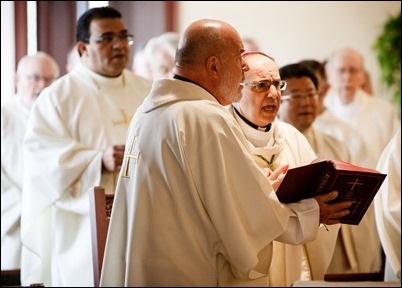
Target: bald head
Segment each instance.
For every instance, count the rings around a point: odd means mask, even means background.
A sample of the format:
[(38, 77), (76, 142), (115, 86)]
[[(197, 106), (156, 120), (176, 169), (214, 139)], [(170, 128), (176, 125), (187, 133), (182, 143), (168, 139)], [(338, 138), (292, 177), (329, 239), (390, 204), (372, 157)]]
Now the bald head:
[(361, 86), (363, 82), (364, 63), (362, 55), (352, 48), (343, 48), (333, 53), (328, 62), (326, 67), (327, 69), (328, 82), (339, 97), (342, 102), (347, 103), (352, 101), (356, 92)]
[(343, 59), (352, 59), (357, 65), (361, 69), (364, 65), (364, 61), (363, 57), (358, 51), (354, 49), (349, 47), (345, 47), (338, 50), (334, 52), (331, 56), (328, 61), (328, 66), (332, 65), (337, 61), (339, 61)]
[(225, 39), (235, 41), (237, 31), (227, 23), (216, 20), (203, 19), (192, 23), (186, 30), (179, 42), (178, 49), (176, 53), (176, 65), (181, 68), (201, 64), (204, 59), (211, 55), (220, 54), (216, 52), (222, 52), (221, 49), (224, 48)]
[(210, 92), (221, 104), (227, 105), (240, 97), (241, 88), (239, 84), (243, 78), (243, 71), (247, 66), (240, 55), (244, 50), (242, 41), (238, 32), (230, 24), (217, 20), (203, 19), (190, 24), (185, 31), (179, 42), (176, 54), (174, 73), (191, 80)]
[(17, 94), (21, 96), (24, 103), (29, 107), (30, 107), (43, 89), (51, 84), (55, 79), (59, 77), (59, 67), (55, 60), (48, 54), (44, 52), (38, 52), (37, 54), (24, 56), (18, 63), (16, 75), (16, 86)]

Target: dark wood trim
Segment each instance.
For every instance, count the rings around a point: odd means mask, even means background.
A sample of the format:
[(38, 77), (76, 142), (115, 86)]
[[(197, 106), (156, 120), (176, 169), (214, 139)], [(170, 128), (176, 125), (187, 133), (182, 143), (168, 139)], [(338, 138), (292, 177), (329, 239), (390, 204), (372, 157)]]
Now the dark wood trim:
[(27, 17), (27, 1), (14, 1), (14, 5), (15, 27), (15, 59), (16, 67), (18, 62), (23, 56), (27, 54)]
[(38, 40), (38, 51), (43, 51), (48, 53), (55, 58), (56, 62), (59, 64), (61, 75), (65, 73), (67, 55), (70, 49), (75, 42), (76, 8), (76, 1), (37, 1), (37, 23), (38, 30), (37, 34)]
[(166, 1), (165, 4), (165, 28), (167, 32), (176, 31), (177, 31), (177, 1)]

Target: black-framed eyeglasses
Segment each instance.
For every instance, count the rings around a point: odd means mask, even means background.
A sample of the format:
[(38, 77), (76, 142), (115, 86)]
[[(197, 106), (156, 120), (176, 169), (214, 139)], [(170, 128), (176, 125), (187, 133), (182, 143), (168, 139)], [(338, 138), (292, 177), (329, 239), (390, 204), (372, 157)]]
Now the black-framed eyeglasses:
[(318, 99), (319, 95), (317, 91), (315, 92), (310, 92), (306, 94), (295, 93), (284, 95), (281, 96), (281, 101), (289, 101), (297, 103), (301, 102), (306, 99), (313, 100), (314, 100)]
[(272, 81), (267, 80), (263, 80), (255, 83), (249, 83), (241, 82), (240, 85), (247, 86), (251, 87), (253, 90), (259, 93), (261, 93), (269, 91), (270, 87), (273, 85), (276, 89), (277, 91), (281, 91), (285, 90), (287, 86), (287, 82), (283, 80), (275, 80), (271, 82)]
[(91, 37), (85, 38), (85, 40), (88, 44), (91, 40), (95, 42), (95, 43), (107, 45), (112, 43), (115, 41), (119, 41), (127, 43), (128, 45), (132, 45), (134, 42), (134, 36), (131, 34), (117, 34), (119, 35), (113, 34), (105, 34), (100, 36), (92, 38)]

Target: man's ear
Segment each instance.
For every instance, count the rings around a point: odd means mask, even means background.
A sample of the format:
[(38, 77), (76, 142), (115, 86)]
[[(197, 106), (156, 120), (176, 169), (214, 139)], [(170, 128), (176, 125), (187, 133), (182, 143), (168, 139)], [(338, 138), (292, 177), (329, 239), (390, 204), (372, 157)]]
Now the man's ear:
[(219, 59), (215, 56), (211, 56), (207, 58), (206, 62), (206, 66), (208, 73), (209, 74), (216, 78), (219, 76), (219, 64), (220, 66)]
[(86, 44), (88, 44), (82, 41), (79, 41), (77, 44), (77, 49), (80, 56), (81, 57), (87, 52), (87, 48)]

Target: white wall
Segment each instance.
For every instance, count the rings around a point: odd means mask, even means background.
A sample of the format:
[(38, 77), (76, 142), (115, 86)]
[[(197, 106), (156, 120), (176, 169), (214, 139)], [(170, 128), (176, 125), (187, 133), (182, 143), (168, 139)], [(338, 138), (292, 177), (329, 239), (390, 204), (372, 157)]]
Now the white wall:
[(322, 1), (318, 2), (308, 1), (299, 2), (295, 1), (267, 1), (263, 2), (253, 1), (248, 2), (238, 1), (225, 2), (221, 1), (178, 1), (179, 12), (178, 29), (180, 33), (193, 21), (203, 18), (211, 18), (225, 21), (235, 27), (243, 37), (250, 37), (255, 39), (263, 51), (274, 57), (280, 66), (299, 61), (308, 58), (323, 60), (338, 48), (349, 46), (361, 52), (365, 58), (365, 64), (371, 75), (374, 88), (379, 96), (390, 99), (390, 94), (380, 83), (380, 73), (375, 54), (372, 48), (373, 44), (380, 33), (383, 25), (390, 15), (394, 15), (400, 11), (401, 1)]
[(15, 46), (14, 29), (14, 25), (10, 25), (10, 23), (14, 23), (14, 1), (1, 1), (1, 102), (7, 97), (11, 97), (14, 93), (15, 89), (14, 83), (15, 67)]

